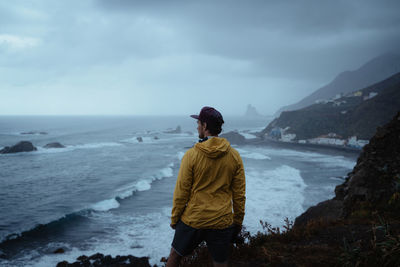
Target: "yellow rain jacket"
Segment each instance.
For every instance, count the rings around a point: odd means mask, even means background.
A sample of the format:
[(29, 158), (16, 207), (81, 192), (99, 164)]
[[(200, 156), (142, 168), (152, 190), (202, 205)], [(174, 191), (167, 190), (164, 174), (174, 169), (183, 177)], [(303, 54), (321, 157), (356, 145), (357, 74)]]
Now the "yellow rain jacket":
[(171, 224), (174, 225), (180, 220), (191, 227), (199, 229), (222, 229), (234, 224), (241, 225), (244, 217), (245, 205), (245, 174), (242, 160), (239, 154), (230, 144), (225, 138), (214, 137), (206, 141), (197, 144), (186, 152), (182, 159), (173, 197), (173, 204), (171, 220)]

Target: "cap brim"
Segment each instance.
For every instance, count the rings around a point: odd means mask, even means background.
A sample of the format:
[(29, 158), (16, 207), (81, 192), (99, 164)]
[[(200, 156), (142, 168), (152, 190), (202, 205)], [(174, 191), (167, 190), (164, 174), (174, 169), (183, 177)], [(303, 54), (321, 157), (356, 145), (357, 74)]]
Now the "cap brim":
[(191, 115), (189, 116), (195, 119), (199, 119), (199, 116), (197, 115)]

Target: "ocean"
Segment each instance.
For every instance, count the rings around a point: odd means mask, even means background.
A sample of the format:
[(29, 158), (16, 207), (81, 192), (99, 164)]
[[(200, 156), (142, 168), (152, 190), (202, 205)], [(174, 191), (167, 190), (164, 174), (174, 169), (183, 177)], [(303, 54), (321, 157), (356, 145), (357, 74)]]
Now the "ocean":
[[(168, 256), (174, 232), (169, 226), (173, 192), (181, 159), (187, 149), (198, 141), (196, 121), (188, 116), (0, 116), (0, 148), (13, 145), (22, 140), (31, 141), (38, 151), (12, 154), (0, 154), (0, 266), (54, 266), (59, 262), (65, 260), (72, 262), (80, 255), (91, 255), (98, 252), (107, 255), (121, 255), (148, 256), (152, 264), (159, 264), (160, 258)], [(244, 162), (246, 177), (246, 213), (243, 226), (253, 234), (262, 231), (260, 219), (274, 226), (283, 226), (285, 218), (292, 220), (311, 206), (334, 196), (334, 189), (354, 167), (358, 154), (338, 150), (320, 149), (293, 149), (263, 146), (247, 145), (235, 147), (241, 155)], [(251, 120), (239, 117), (225, 117), (224, 133), (235, 129), (248, 138), (254, 138), (253, 133), (261, 130), (269, 123), (268, 119)], [(66, 147), (45, 149), (45, 144), (58, 141)], [(179, 125), (182, 133), (165, 133)], [(64, 248), (65, 254), (52, 253), (59, 248)], [(138, 137), (144, 141), (139, 143)]]

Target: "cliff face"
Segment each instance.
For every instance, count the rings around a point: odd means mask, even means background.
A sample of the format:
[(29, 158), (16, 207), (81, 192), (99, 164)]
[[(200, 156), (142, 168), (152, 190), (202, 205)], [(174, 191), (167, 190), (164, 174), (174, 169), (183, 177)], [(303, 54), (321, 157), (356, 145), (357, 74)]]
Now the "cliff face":
[(376, 134), (364, 148), (353, 170), (349, 175), (347, 181), (343, 184), (337, 187), (335, 191), (337, 200), (343, 200), (343, 216), (348, 217), (353, 212), (360, 208), (360, 203), (368, 204), (369, 207), (378, 210), (384, 210), (393, 203), (396, 197), (396, 192), (400, 192), (400, 112), (386, 125), (378, 129)]
[(316, 206), (312, 207), (296, 219), (295, 225), (304, 225), (312, 220), (319, 219), (333, 220), (343, 218), (349, 218), (360, 213), (367, 215), (374, 211), (379, 212), (388, 212), (396, 210), (400, 200), (400, 111), (386, 126), (378, 128), (377, 132), (371, 139), (369, 144), (365, 146), (357, 161), (356, 165), (351, 173), (350, 172), (344, 183), (336, 187), (335, 192), (335, 196), (333, 199), (320, 203)]

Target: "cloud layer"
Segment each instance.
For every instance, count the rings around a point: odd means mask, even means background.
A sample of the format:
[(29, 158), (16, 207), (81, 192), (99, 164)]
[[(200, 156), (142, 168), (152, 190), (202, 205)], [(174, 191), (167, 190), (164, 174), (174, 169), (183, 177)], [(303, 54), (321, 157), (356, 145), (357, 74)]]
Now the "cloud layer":
[(255, 105), (261, 113), (272, 114), (280, 107), (297, 101), (331, 80), (340, 72), (357, 68), (370, 59), (388, 51), (399, 52), (400, 38), (398, 31), (400, 27), (399, 1), (353, 1), (296, 1), (292, 3), (277, 1), (154, 1), (105, 0), (79, 1), (43, 1), (0, 1), (0, 91), (2, 102), (0, 114), (190, 114), (207, 105), (214, 105), (226, 114), (242, 114), (249, 103)]

